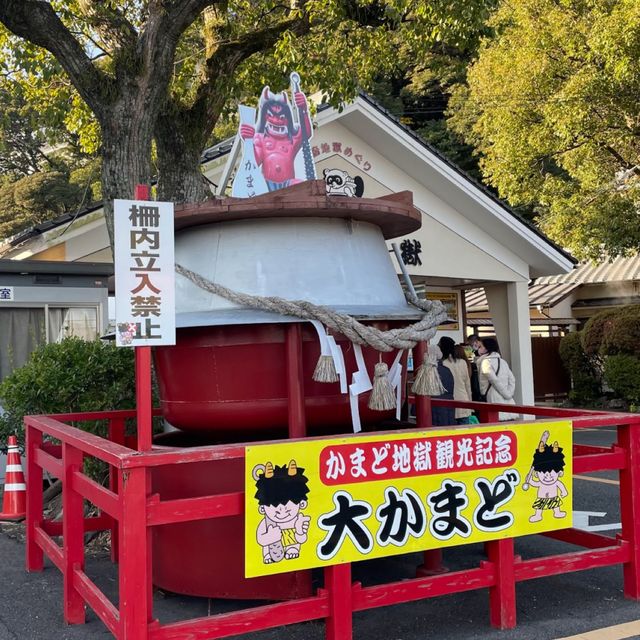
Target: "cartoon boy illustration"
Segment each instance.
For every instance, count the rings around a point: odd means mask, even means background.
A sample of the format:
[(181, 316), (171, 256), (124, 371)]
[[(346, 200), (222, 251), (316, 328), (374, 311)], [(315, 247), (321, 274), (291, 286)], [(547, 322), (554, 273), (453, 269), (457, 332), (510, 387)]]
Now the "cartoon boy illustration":
[(257, 527), (257, 542), (263, 549), (263, 560), (266, 564), (299, 557), (300, 547), (307, 539), (310, 517), (303, 514), (301, 510), (307, 508), (308, 481), (303, 468), (298, 468), (295, 460), (291, 460), (288, 465), (274, 466), (269, 462), (264, 465), (257, 465), (253, 471), (257, 490), (255, 496), (259, 504), (259, 513), (265, 515)]
[(546, 444), (549, 433), (545, 431), (534, 454), (532, 466), (523, 486), (525, 490), (530, 486), (538, 487), (537, 496), (532, 506), (535, 512), (529, 519), (531, 523), (541, 521), (543, 510), (553, 510), (554, 518), (564, 518), (567, 512), (561, 511), (562, 499), (568, 495), (567, 489), (559, 479), (563, 474), (565, 463), (564, 459), (563, 448), (558, 446), (557, 441), (550, 445)]

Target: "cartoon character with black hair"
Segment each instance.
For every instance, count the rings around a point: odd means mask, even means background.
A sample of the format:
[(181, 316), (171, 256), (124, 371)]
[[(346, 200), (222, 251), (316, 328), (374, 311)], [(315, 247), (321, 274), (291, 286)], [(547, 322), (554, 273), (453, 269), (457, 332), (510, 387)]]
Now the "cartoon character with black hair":
[(523, 486), (524, 491), (530, 486), (538, 487), (537, 496), (532, 506), (535, 512), (529, 519), (531, 523), (542, 521), (543, 510), (553, 510), (554, 518), (563, 518), (567, 513), (561, 510), (562, 499), (568, 495), (567, 489), (559, 479), (563, 474), (563, 470), (565, 465), (563, 448), (559, 446), (557, 441), (550, 445), (546, 444), (550, 432), (545, 431), (534, 454), (532, 466)]
[(264, 517), (260, 522), (257, 529), (257, 542), (263, 549), (263, 560), (265, 564), (275, 563), (284, 559), (293, 559), (299, 557), (301, 544), (307, 541), (310, 518), (301, 512), (307, 505), (306, 499), (309, 489), (307, 485), (308, 479), (304, 474), (304, 468), (298, 468), (295, 460), (291, 460), (288, 465), (275, 466), (270, 462), (254, 467), (253, 474), (257, 490), (255, 496), (259, 504), (259, 511)]

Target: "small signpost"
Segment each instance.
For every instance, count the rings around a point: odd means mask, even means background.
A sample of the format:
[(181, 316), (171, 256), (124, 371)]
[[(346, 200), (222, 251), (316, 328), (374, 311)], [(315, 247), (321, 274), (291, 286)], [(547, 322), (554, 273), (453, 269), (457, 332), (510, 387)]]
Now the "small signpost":
[(136, 188), (136, 200), (114, 200), (114, 249), (116, 304), (116, 345), (122, 347), (136, 347), (136, 395), (138, 442), (138, 450), (150, 450), (152, 436), (151, 345), (175, 345), (175, 270), (174, 247), (174, 214), (173, 203), (148, 201), (148, 187), (141, 185)]

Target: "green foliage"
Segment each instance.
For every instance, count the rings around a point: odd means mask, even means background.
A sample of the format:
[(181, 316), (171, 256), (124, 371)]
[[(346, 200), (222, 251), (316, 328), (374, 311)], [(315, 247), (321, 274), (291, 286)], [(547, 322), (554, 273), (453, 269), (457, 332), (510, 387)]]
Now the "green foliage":
[(604, 355), (602, 348), (606, 333), (610, 331), (618, 311), (617, 309), (609, 309), (598, 313), (589, 319), (580, 333), (581, 337), (581, 343), (585, 353), (590, 356), (597, 356)]
[(612, 356), (620, 354), (627, 354), (636, 357), (640, 357), (640, 305), (629, 305), (619, 309), (608, 324), (602, 341), (601, 350), (601, 355), (606, 356)]
[(444, 120), (433, 120), (417, 131), (423, 138), (468, 175), (480, 182), (482, 178), (477, 161), (473, 154), (473, 148), (465, 143), (463, 139), (450, 128)]
[(640, 131), (640, 8), (637, 0), (515, 0), (502, 3), (490, 22), (496, 34), (486, 40), (468, 74), (468, 86), (456, 90), (450, 104), (450, 125), (477, 149), (484, 178), (513, 206), (534, 206), (542, 229), (581, 259), (635, 252), (640, 242), (637, 214), (640, 203), (640, 170), (637, 165)]
[(604, 367), (604, 378), (608, 386), (619, 396), (629, 402), (636, 403), (640, 402), (640, 359), (636, 356), (624, 354), (607, 356)]
[[(133, 408), (135, 404), (134, 354), (132, 349), (116, 348), (114, 344), (97, 341), (88, 342), (75, 337), (69, 337), (60, 342), (41, 346), (33, 352), (27, 363), (3, 380), (0, 386), (0, 402), (6, 413), (0, 417), (0, 442), (6, 442), (8, 435), (15, 433), (23, 440), (23, 416), (28, 415), (108, 410)], [(106, 435), (106, 424), (102, 422), (77, 424), (81, 428), (102, 435)]]
[(629, 305), (624, 307), (602, 311), (588, 320), (582, 332), (582, 344), (586, 354), (602, 358), (613, 355), (624, 354), (635, 356), (640, 356), (640, 305)]
[(57, 217), (67, 212), (77, 210), (87, 199), (84, 186), (70, 182), (65, 174), (55, 171), (33, 173), (14, 182), (6, 182), (0, 188), (0, 238), (9, 237), (28, 227)]
[[(48, 49), (57, 51), (62, 60), (28, 41), (31, 16), (27, 13), (15, 18), (0, 9), (3, 22), (25, 37), (21, 39), (8, 29), (0, 28), (0, 72), (19, 87), (30, 106), (41, 115), (40, 125), (47, 131), (60, 133), (59, 137), (75, 141), (83, 152), (93, 154), (113, 144), (113, 113), (124, 121), (132, 112), (139, 113), (145, 96), (118, 102), (128, 92), (142, 91), (147, 87), (167, 87), (166, 91), (143, 108), (149, 114), (160, 104), (160, 115), (173, 124), (169, 144), (159, 144), (168, 129), (152, 124), (158, 152), (160, 191), (164, 174), (183, 166), (162, 155), (167, 148), (194, 158), (192, 150), (223, 134), (213, 129), (233, 116), (239, 101), (250, 95), (252, 100), (265, 83), (277, 89), (288, 85), (288, 74), (295, 69), (302, 74), (305, 91), (322, 90), (330, 103), (337, 107), (361, 88), (370, 88), (375, 78), (396, 68), (401, 47), (403, 59), (422, 60), (436, 46), (463, 49), (478, 41), (478, 25), (482, 24), (497, 0), (429, 0), (313, 0), (293, 4), (270, 0), (259, 2), (235, 0), (225, 3), (212, 2), (190, 22), (185, 23), (174, 50), (168, 40), (148, 38), (145, 31), (162, 22), (162, 17), (191, 15), (193, 3), (171, 0), (161, 3), (121, 2), (96, 3), (77, 0), (61, 2), (43, 3), (32, 25), (36, 28), (47, 11), (62, 23), (80, 47), (47, 43)], [(103, 189), (106, 196), (129, 191), (129, 183)], [(151, 154), (147, 130), (139, 134), (143, 154)], [(150, 57), (164, 64), (141, 64), (141, 52), (151, 50)], [(109, 144), (101, 145), (100, 135), (105, 135), (106, 123), (111, 125)], [(73, 81), (64, 73), (63, 67), (75, 69)], [(177, 149), (174, 138), (186, 148)], [(38, 41), (48, 40), (41, 34)]]
[(582, 332), (572, 332), (563, 337), (560, 343), (559, 350), (561, 358), (571, 377), (572, 383), (572, 389), (570, 393), (570, 399), (575, 403), (581, 405), (588, 405), (601, 395), (601, 386), (597, 369), (594, 365), (593, 361), (584, 351), (581, 339)]

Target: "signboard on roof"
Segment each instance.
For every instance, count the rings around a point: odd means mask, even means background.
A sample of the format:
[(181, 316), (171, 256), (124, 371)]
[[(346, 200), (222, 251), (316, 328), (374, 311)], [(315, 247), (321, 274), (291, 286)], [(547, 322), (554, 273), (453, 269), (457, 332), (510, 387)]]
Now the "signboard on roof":
[(116, 303), (116, 346), (128, 346), (175, 345), (175, 270), (174, 247), (174, 203), (148, 201), (114, 200), (114, 243)]
[(310, 144), (313, 134), (307, 99), (300, 87), (300, 77), (296, 72), (290, 74), (291, 88), (291, 101), (286, 91), (274, 93), (265, 85), (260, 97), (258, 109), (243, 105), (239, 106), (240, 125), (238, 135), (242, 142), (242, 154), (232, 187), (232, 196), (246, 198), (281, 189), (303, 181), (316, 179), (315, 166)]
[(245, 451), (245, 577), (254, 577), (438, 548), (531, 534), (571, 527), (572, 515), (572, 426), (569, 420), (516, 425), (494, 425), (327, 439), (248, 446)]

